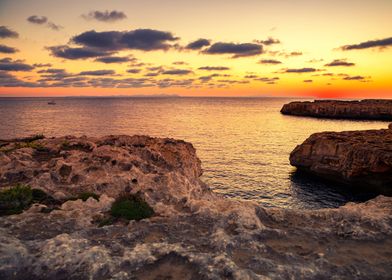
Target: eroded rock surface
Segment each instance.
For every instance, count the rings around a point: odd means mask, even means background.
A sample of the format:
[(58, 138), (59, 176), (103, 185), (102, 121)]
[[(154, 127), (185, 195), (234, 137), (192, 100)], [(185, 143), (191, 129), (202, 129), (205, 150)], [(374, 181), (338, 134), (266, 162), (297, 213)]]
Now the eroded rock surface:
[(290, 156), (290, 163), (300, 169), (328, 179), (347, 183), (355, 187), (362, 187), (388, 193), (392, 193), (392, 129), (382, 129), (380, 130), (354, 131), (340, 132), (324, 132), (311, 135), (305, 142), (294, 149)]
[[(141, 136), (111, 136), (102, 138), (81, 138), (69, 137), (39, 140), (39, 149), (28, 148), (12, 149), (12, 142), (6, 146), (7, 152), (0, 152), (0, 175), (2, 188), (20, 182), (39, 188), (60, 199), (84, 191), (93, 191), (101, 195), (99, 201), (93, 199), (68, 201), (49, 213), (41, 212), (45, 205), (36, 204), (22, 214), (0, 217), (0, 279), (388, 279), (392, 273), (392, 198), (380, 196), (364, 204), (349, 204), (338, 209), (312, 211), (281, 209), (265, 209), (254, 203), (225, 199), (213, 193), (199, 178), (202, 172), (200, 163), (191, 144), (170, 139), (160, 139)], [(96, 216), (103, 215), (121, 192), (139, 192), (154, 209), (156, 214), (152, 218), (128, 223), (120, 222), (99, 228), (94, 222)]]
[(281, 110), (281, 114), (290, 115), (324, 118), (349, 119), (383, 120), (392, 120), (392, 100), (372, 100), (350, 101), (326, 100), (316, 100), (313, 102), (305, 101), (307, 102), (292, 102), (283, 106)]

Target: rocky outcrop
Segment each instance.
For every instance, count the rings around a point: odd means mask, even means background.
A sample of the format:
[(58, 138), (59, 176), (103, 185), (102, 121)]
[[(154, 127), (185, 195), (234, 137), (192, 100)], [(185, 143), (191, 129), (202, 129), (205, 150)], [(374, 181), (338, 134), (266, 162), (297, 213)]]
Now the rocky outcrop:
[(392, 193), (392, 129), (339, 132), (324, 132), (311, 135), (305, 142), (294, 149), (290, 156), (290, 163), (300, 169), (328, 179), (338, 181), (349, 184), (355, 187), (361, 187), (372, 190), (380, 191), (388, 194)]
[[(17, 183), (23, 183), (43, 190), (61, 201), (82, 191), (92, 191), (100, 195), (99, 201), (94, 199), (67, 201), (52, 211), (42, 211), (46, 206), (38, 203), (20, 214), (0, 217), (0, 279), (290, 279), (320, 279), (324, 278), (347, 279), (388, 279), (392, 273), (391, 249), (392, 245), (392, 198), (380, 196), (363, 204), (348, 204), (342, 208), (312, 211), (283, 209), (265, 209), (254, 203), (227, 199), (213, 193), (199, 178), (202, 172), (200, 163), (191, 144), (171, 139), (161, 139), (142, 136), (111, 136), (102, 138), (70, 137), (37, 140), (26, 144), (7, 142), (0, 153), (0, 176), (2, 189)], [(124, 192), (140, 194), (154, 209), (155, 215), (149, 219), (127, 222), (119, 221), (111, 225), (100, 227), (94, 222), (97, 217), (106, 213), (117, 196)]]
[(392, 120), (392, 100), (372, 100), (350, 101), (326, 100), (316, 100), (313, 102), (292, 102), (283, 106), (280, 113), (287, 115), (304, 116), (322, 118), (349, 119), (379, 120)]

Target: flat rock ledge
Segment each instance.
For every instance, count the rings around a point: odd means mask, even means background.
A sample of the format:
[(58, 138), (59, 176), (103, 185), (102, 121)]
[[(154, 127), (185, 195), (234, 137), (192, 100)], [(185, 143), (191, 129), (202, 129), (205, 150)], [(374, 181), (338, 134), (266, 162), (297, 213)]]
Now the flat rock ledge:
[[(381, 196), (362, 204), (350, 203), (340, 208), (312, 211), (269, 208), (263, 208), (255, 203), (226, 199), (212, 192), (200, 179), (202, 173), (201, 164), (191, 144), (173, 139), (161, 139), (144, 136), (111, 136), (96, 138), (67, 136), (56, 138), (35, 140), (33, 145), (15, 144), (23, 140), (1, 142), (0, 163), (0, 185), (2, 189), (20, 182), (42, 190), (59, 200), (83, 191), (91, 191), (100, 195), (99, 201), (90, 198), (86, 201), (78, 200), (64, 202), (59, 208), (48, 213), (42, 212), (44, 205), (37, 204), (20, 214), (0, 217), (0, 279), (389, 279), (392, 273), (392, 198)], [(152, 218), (126, 223), (120, 221), (100, 228), (93, 221), (96, 216), (106, 213), (116, 197), (124, 192), (138, 193), (153, 207), (155, 214)]]
[(379, 130), (356, 131), (338, 132), (328, 132), (316, 133), (312, 135), (302, 144), (296, 147), (292, 152), (290, 156), (290, 164), (300, 169), (331, 180), (346, 183), (351, 186), (388, 194), (392, 194), (392, 129), (383, 129)]
[(392, 120), (392, 100), (387, 100), (375, 99), (373, 100), (349, 101), (327, 100), (316, 100), (312, 102), (307, 101), (305, 102), (292, 102), (284, 105), (281, 110), (282, 114), (286, 115), (303, 116), (321, 118), (347, 119), (370, 120)]

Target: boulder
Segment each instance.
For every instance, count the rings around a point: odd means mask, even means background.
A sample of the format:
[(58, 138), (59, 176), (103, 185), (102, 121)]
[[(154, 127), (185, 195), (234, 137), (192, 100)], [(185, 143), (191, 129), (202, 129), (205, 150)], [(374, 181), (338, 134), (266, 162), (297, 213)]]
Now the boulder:
[(382, 120), (392, 120), (392, 100), (373, 99), (375, 100), (348, 101), (332, 100), (316, 100), (313, 102), (305, 101), (307, 102), (301, 102), (297, 101), (286, 104), (281, 108), (281, 113), (285, 115), (290, 115), (323, 118), (348, 119)]
[(327, 132), (317, 133), (312, 135), (300, 145), (295, 148), (290, 155), (290, 163), (297, 168), (325, 178), (329, 180), (341, 182), (349, 184), (354, 187), (363, 188), (390, 194), (392, 190), (392, 130), (388, 129), (382, 129), (380, 130), (354, 131), (340, 132)]

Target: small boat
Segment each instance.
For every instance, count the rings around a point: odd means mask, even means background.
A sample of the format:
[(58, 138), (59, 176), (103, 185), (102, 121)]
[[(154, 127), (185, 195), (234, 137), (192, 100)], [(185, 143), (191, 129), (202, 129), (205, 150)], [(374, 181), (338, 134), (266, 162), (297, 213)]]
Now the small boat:
[(48, 104), (49, 105), (56, 105), (56, 102), (52, 100), (53, 101), (49, 101)]

